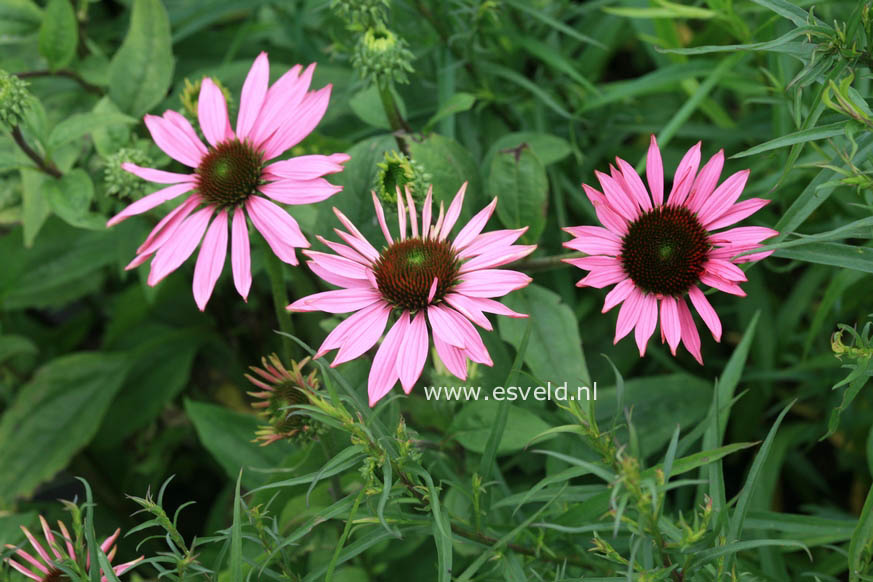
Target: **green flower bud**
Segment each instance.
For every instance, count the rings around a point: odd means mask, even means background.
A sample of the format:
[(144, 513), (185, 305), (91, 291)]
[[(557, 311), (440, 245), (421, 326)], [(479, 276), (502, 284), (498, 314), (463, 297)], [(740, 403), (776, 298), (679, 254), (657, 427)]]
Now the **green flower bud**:
[[(183, 107), (183, 113), (192, 120), (198, 119), (198, 105), (199, 95), (202, 84), (202, 78), (193, 83), (186, 77), (184, 81), (184, 86), (180, 95), (180, 100)], [(231, 113), (233, 103), (234, 103), (231, 92), (217, 79), (213, 78), (211, 79), (221, 91), (228, 105), (228, 112)]]
[(0, 69), (0, 120), (6, 125), (11, 128), (19, 125), (24, 115), (30, 106), (30, 102), (33, 97), (27, 89), (28, 83), (18, 77)]
[(122, 199), (132, 199), (140, 197), (149, 183), (121, 168), (124, 162), (130, 162), (142, 167), (153, 167), (153, 161), (147, 154), (138, 149), (130, 148), (122, 148), (107, 159), (104, 171), (104, 181), (106, 185), (106, 193)]
[(385, 27), (380, 25), (369, 29), (359, 39), (352, 58), (352, 63), (362, 77), (374, 81), (404, 83), (408, 82), (407, 73), (415, 71), (411, 65), (413, 54), (407, 48), (407, 43)]
[(380, 199), (387, 203), (396, 203), (398, 188), (402, 193), (408, 187), (414, 199), (418, 202), (423, 201), (431, 178), (430, 174), (426, 174), (419, 163), (396, 151), (390, 151), (385, 153), (383, 161), (377, 164), (378, 170), (373, 188)]

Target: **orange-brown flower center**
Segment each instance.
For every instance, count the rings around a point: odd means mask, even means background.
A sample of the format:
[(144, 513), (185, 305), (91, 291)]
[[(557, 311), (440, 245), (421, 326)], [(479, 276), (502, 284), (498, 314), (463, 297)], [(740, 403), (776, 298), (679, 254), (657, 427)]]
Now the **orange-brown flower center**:
[[(400, 241), (396, 241), (383, 250), (374, 267), (374, 272), (379, 291), (388, 303), (400, 309), (415, 312), (441, 300), (457, 282), (460, 263), (455, 252), (447, 241), (426, 240), (416, 237)], [(437, 284), (433, 297), (429, 300), (430, 293), (435, 279)]]

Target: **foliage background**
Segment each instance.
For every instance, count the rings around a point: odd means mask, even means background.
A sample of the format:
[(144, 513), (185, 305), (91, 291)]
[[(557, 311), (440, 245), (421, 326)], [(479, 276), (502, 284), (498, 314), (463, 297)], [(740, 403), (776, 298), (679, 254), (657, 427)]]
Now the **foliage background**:
[[(336, 2), (123, 1), (0, 0), (0, 69), (25, 74), (35, 98), (20, 130), (46, 166), (42, 171), (16, 146), (6, 125), (0, 148), (0, 542), (21, 543), (18, 524), (34, 525), (37, 512), (60, 518), (59, 497), (84, 499), (80, 476), (93, 488), (97, 534), (145, 522), (125, 494), (141, 497), (175, 474), (161, 501), (171, 515), (185, 501), (197, 501), (178, 515), (177, 527), (191, 550), (194, 537), (216, 536), (197, 549), (197, 567), (169, 577), (234, 578), (255, 563), (264, 579), (576, 580), (663, 579), (683, 579), (860, 580), (870, 563), (873, 444), (869, 337), (859, 337), (835, 359), (830, 336), (839, 323), (862, 327), (870, 312), (871, 234), (871, 18), (869, 2), (708, 1), (689, 4), (638, 1), (396, 0), (385, 10), (387, 26), (408, 43), (413, 71), (392, 89), (411, 131), (399, 137), (430, 178), (437, 198), (447, 200), (468, 179), (467, 216), (499, 194), (496, 224), (531, 227), (527, 239), (541, 246), (526, 264), (536, 284), (507, 298), (509, 306), (531, 314), (530, 321), (502, 321), (484, 337), (496, 366), (477, 369), (471, 381), (483, 385), (598, 382), (597, 408), (567, 411), (547, 402), (427, 402), (420, 389), (370, 412), (363, 403), (367, 361), (347, 363), (329, 383), (352, 415), (323, 434), (319, 442), (258, 446), (250, 442), (258, 422), (247, 403), (245, 369), (282, 346), (262, 253), (253, 253), (255, 280), (248, 304), (238, 300), (226, 272), (204, 314), (190, 297), (191, 262), (153, 289), (145, 285), (145, 269), (122, 271), (159, 213), (104, 229), (105, 219), (125, 204), (110, 192), (119, 148), (135, 148), (167, 166), (170, 162), (148, 141), (141, 115), (181, 107), (184, 81), (213, 75), (237, 95), (252, 59), (268, 50), (274, 78), (295, 63), (319, 62), (313, 87), (335, 84), (330, 107), (318, 129), (292, 153), (347, 151), (353, 158), (335, 180), (346, 188), (326, 203), (293, 210), (310, 239), (335, 227), (334, 204), (371, 235), (377, 232), (369, 195), (382, 154), (398, 147), (375, 86), (355, 72), (352, 59), (361, 29), (350, 29)], [(719, 345), (703, 332), (704, 366), (653, 343), (642, 360), (630, 340), (612, 346), (615, 313), (600, 315), (603, 292), (573, 287), (580, 274), (555, 262), (568, 225), (597, 223), (581, 188), (616, 155), (641, 163), (652, 132), (660, 139), (668, 179), (685, 150), (701, 139), (705, 157), (726, 149), (725, 174), (751, 167), (746, 194), (774, 200), (751, 221), (781, 230), (775, 257), (748, 269), (747, 298), (712, 295), (726, 331)], [(297, 336), (315, 346), (338, 320), (320, 314), (294, 315)], [(121, 559), (167, 551), (163, 537), (138, 532), (120, 543)], [(284, 269), (289, 298), (322, 288), (306, 268)], [(245, 497), (245, 509), (269, 503), (269, 518), (240, 509), (234, 483), (242, 466), (242, 492), (273, 483)], [(151, 580), (157, 567), (174, 568), (185, 552), (178, 549), (134, 574)], [(422, 382), (451, 383), (430, 367)], [(642, 469), (660, 464), (666, 479)]]

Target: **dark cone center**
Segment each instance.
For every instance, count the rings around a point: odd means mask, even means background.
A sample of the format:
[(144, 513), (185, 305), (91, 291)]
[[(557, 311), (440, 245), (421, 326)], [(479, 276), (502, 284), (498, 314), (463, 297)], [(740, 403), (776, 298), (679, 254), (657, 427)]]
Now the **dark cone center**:
[(221, 143), (207, 152), (196, 171), (198, 191), (208, 202), (222, 208), (239, 206), (255, 193), (260, 182), (263, 168), (263, 154), (247, 144), (236, 139), (232, 139)]
[[(379, 290), (386, 301), (398, 308), (415, 312), (441, 300), (457, 281), (460, 264), (449, 242), (411, 238), (401, 241), (396, 241), (383, 250), (374, 267), (374, 271)], [(428, 300), (434, 279), (438, 280), (433, 299)]]
[(684, 207), (659, 206), (641, 216), (630, 225), (622, 241), (621, 259), (624, 270), (638, 288), (646, 292), (667, 296), (681, 296), (700, 279), (711, 246), (708, 234), (694, 213)]

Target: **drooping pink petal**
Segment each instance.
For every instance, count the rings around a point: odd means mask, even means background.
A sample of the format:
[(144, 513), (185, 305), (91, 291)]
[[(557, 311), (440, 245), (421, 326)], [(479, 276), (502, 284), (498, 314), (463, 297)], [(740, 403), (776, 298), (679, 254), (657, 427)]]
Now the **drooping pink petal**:
[(222, 92), (210, 78), (206, 77), (201, 81), (201, 88), (198, 99), (198, 117), (201, 130), (209, 143), (214, 147), (226, 140), (233, 138), (233, 132), (231, 128), (228, 116), (226, 100)]
[(637, 323), (640, 310), (643, 303), (643, 293), (634, 287), (622, 304), (619, 311), (614, 339), (614, 344), (616, 343), (630, 332)]
[(681, 329), (681, 334), (682, 342), (695, 359), (702, 365), (703, 361), (700, 348), (701, 347), (700, 338), (694, 322), (691, 313), (684, 300), (685, 299), (677, 299), (677, 304)]
[(606, 313), (620, 303), (626, 300), (631, 293), (636, 288), (633, 282), (630, 278), (626, 278), (622, 280), (606, 295), (602, 311), (602, 313)]
[(343, 189), (342, 186), (335, 185), (322, 178), (303, 180), (283, 179), (258, 186), (258, 190), (267, 196), (281, 203), (293, 205), (309, 204), (324, 201)]
[(342, 257), (361, 264), (368, 267), (371, 265), (371, 260), (359, 252), (353, 247), (343, 244), (330, 241), (317, 234), (316, 239)]
[(366, 276), (362, 279), (356, 279), (337, 274), (331, 270), (327, 269), (314, 261), (307, 261), (307, 265), (313, 273), (330, 284), (345, 288), (358, 287), (370, 287), (375, 288)]
[(656, 327), (658, 319), (658, 301), (652, 294), (644, 294), (642, 300), (637, 323), (635, 327), (635, 339), (641, 357), (645, 355), (647, 343)]
[(663, 166), (659, 148), (655, 136), (651, 135), (650, 144), (647, 155), (646, 172), (647, 180), (652, 197), (654, 206), (659, 206), (663, 204), (664, 179), (663, 176)]
[[(363, 309), (347, 318), (338, 324), (328, 335), (322, 343), (315, 355), (315, 359), (321, 357), (328, 352), (334, 349), (343, 347), (347, 339), (355, 340), (354, 336), (360, 335), (364, 322), (370, 322), (369, 318), (374, 316), (378, 311), (387, 309), (388, 313), (385, 318), (390, 314), (390, 307), (386, 304), (375, 304), (371, 306)], [(381, 335), (381, 332), (384, 328), (384, 321), (379, 331), (372, 343), (375, 343)], [(339, 365), (336, 361), (333, 365)], [(286, 308), (291, 309), (290, 305)], [(371, 344), (367, 349), (373, 345)]]
[(401, 345), (406, 340), (409, 323), (409, 312), (404, 311), (386, 335), (374, 358), (368, 380), (369, 405), (372, 407), (389, 392), (399, 378), (398, 367), (398, 355)]
[(489, 321), (473, 298), (469, 298), (459, 293), (449, 293), (444, 297), (444, 301), (473, 322), (487, 330), (491, 331), (493, 329)]
[(498, 297), (528, 285), (532, 279), (524, 273), (510, 270), (498, 269), (486, 269), (465, 274), (462, 282), (455, 287), (455, 291), (473, 297)]
[(250, 290), (252, 280), (251, 271), (250, 244), (247, 224), (244, 212), (239, 208), (234, 210), (232, 222), (231, 261), (234, 284), (239, 294), (247, 301), (247, 296)]
[(151, 286), (155, 285), (181, 265), (189, 257), (200, 242), (207, 227), (210, 218), (214, 212), (214, 207), (208, 206), (187, 217), (169, 240), (160, 247), (151, 263), (151, 267), (147, 282)]
[(724, 162), (724, 151), (722, 149), (714, 155), (703, 167), (693, 183), (691, 191), (685, 205), (693, 212), (698, 212), (705, 201), (708, 200), (716, 186), (722, 170)]
[(189, 182), (179, 184), (171, 185), (146, 196), (134, 202), (110, 219), (107, 223), (107, 227), (113, 226), (132, 216), (140, 214), (145, 212), (194, 189), (193, 183)]
[(704, 294), (697, 286), (692, 286), (688, 292), (689, 299), (711, 332), (716, 342), (720, 341), (722, 330), (721, 322), (715, 310), (714, 310)]
[(595, 171), (595, 175), (598, 179), (600, 183), (608, 205), (614, 211), (621, 215), (625, 220), (632, 221), (636, 219), (639, 215), (639, 208), (629, 194), (610, 176), (599, 171)]
[(459, 232), (453, 242), (453, 248), (457, 251), (463, 250), (467, 246), (480, 234), (485, 225), (492, 215), (497, 205), (497, 197), (494, 197), (490, 203), (473, 217)]
[(579, 226), (575, 227), (569, 227), (562, 229), (575, 237), (571, 240), (563, 243), (565, 247), (592, 255), (596, 255), (600, 254), (605, 255), (616, 256), (621, 253), (622, 242), (621, 238), (606, 228), (594, 226)]
[(681, 325), (679, 317), (677, 301), (674, 297), (668, 296), (661, 299), (661, 329), (670, 349), (674, 357), (681, 339)]
[(285, 178), (297, 181), (305, 181), (340, 172), (344, 169), (342, 165), (351, 158), (342, 152), (329, 155), (319, 155), (315, 154), (298, 156), (293, 158), (272, 163), (265, 167), (264, 174), (267, 179), (274, 179)]
[(192, 168), (198, 167), (206, 150), (204, 145), (202, 151), (192, 145), (190, 141), (183, 131), (174, 124), (160, 117), (152, 115), (146, 115), (144, 121), (154, 141), (162, 151), (175, 160)]
[(420, 376), (427, 358), (429, 343), (427, 326), (424, 311), (419, 311), (412, 319), (398, 353), (398, 376), (405, 394), (409, 394)]
[(738, 227), (721, 232), (712, 234), (710, 238), (714, 245), (742, 245), (757, 244), (766, 239), (770, 238), (779, 234), (776, 230), (770, 228), (750, 226), (748, 227)]
[(162, 219), (157, 224), (137, 250), (137, 254), (153, 254), (166, 240), (170, 238), (175, 230), (184, 220), (203, 200), (198, 194), (194, 193)]
[(672, 206), (680, 206), (684, 204), (693, 184), (701, 158), (701, 142), (699, 142), (685, 153), (675, 173), (673, 184), (667, 203)]
[(740, 286), (733, 282), (726, 280), (719, 276), (706, 271), (700, 275), (700, 282), (722, 291), (742, 297), (747, 295)]
[(742, 170), (732, 175), (721, 184), (702, 205), (698, 213), (700, 221), (704, 224), (710, 223), (721, 217), (736, 201), (742, 193), (749, 175), (749, 170)]
[(427, 316), (435, 337), (438, 337), (447, 343), (462, 349), (465, 347), (464, 337), (448, 313), (449, 309), (440, 305), (431, 305), (427, 307)]
[(169, 184), (176, 184), (186, 182), (194, 182), (197, 176), (193, 174), (183, 174), (171, 172), (150, 168), (141, 167), (130, 162), (124, 162), (120, 165), (124, 170), (148, 181), (156, 183)]
[(348, 325), (349, 332), (345, 335), (336, 356), (330, 366), (334, 367), (358, 357), (373, 347), (381, 336), (387, 323), (391, 310), (389, 306), (381, 302), (363, 309), (349, 317), (344, 323), (351, 321)]
[(439, 358), (451, 374), (462, 380), (466, 380), (467, 376), (467, 365), (464, 350), (445, 342), (434, 334), (433, 341)]
[(301, 103), (291, 111), (287, 113), (283, 123), (262, 146), (265, 153), (265, 160), (275, 158), (296, 145), (306, 137), (320, 122), (326, 112), (329, 102), (332, 88), (331, 84), (313, 93), (307, 94)]
[(745, 273), (738, 267), (730, 262), (711, 258), (704, 266), (706, 272), (717, 276), (728, 281), (741, 282), (747, 280)]
[(617, 262), (607, 267), (598, 268), (593, 270), (585, 277), (576, 283), (576, 287), (582, 287), (603, 288), (607, 286), (627, 279), (627, 274), (621, 264)]
[(464, 182), (453, 199), (447, 211), (439, 232), (438, 240), (445, 240), (455, 224), (460, 215), (468, 182)]
[(527, 318), (529, 315), (516, 312), (507, 307), (503, 304), (492, 299), (476, 297), (466, 297), (467, 301), (471, 302), (480, 310), (487, 313), (492, 313), (506, 316), (514, 318)]
[(178, 129), (187, 141), (189, 147), (205, 155), (208, 151), (191, 124), (185, 116), (173, 110), (166, 110), (161, 118), (167, 121)]
[(328, 291), (313, 294), (300, 299), (288, 306), (289, 311), (307, 312), (312, 311), (322, 311), (330, 313), (345, 313), (362, 309), (382, 300), (381, 296), (378, 291), (366, 288), (353, 288)]
[(358, 262), (350, 260), (346, 258), (316, 251), (308, 251), (304, 253), (311, 259), (322, 267), (338, 275), (348, 278), (367, 281), (369, 279), (368, 272), (369, 268)]
[(255, 60), (248, 73), (242, 89), (236, 127), (236, 132), (239, 139), (243, 141), (247, 138), (259, 114), (266, 95), (269, 83), (269, 64), (267, 53), (262, 51)]
[(736, 203), (725, 211), (721, 216), (707, 222), (703, 223), (704, 227), (712, 231), (734, 224), (750, 216), (766, 205), (771, 201), (759, 198), (751, 198), (746, 200)]
[(620, 158), (616, 158), (617, 163), (621, 171), (621, 175), (624, 179), (626, 185), (629, 192), (633, 197), (638, 205), (645, 211), (652, 210), (652, 204), (651, 198), (639, 176), (632, 166), (624, 160)]
[(274, 203), (259, 196), (251, 196), (246, 200), (245, 207), (255, 227), (263, 236), (274, 253), (284, 262), (294, 265), (298, 263), (295, 252), (295, 248), (304, 248), (309, 247), (309, 243), (303, 235), (295, 219)]
[(537, 248), (536, 245), (515, 245), (480, 255), (462, 264), (460, 271), (461, 274), (475, 270), (493, 268), (505, 265), (516, 261), (531, 254)]
[(199, 255), (195, 265), (193, 281), (193, 294), (199, 309), (203, 311), (214, 289), (216, 283), (223, 269), (227, 251), (228, 233), (228, 218), (226, 210), (222, 210), (216, 216), (207, 231), (202, 243)]
[[(493, 362), (478, 333), (468, 319), (458, 312), (446, 306), (443, 312), (451, 322), (452, 329), (462, 338), (466, 355), (473, 361), (489, 366), (493, 366)], [(438, 333), (434, 331), (435, 336)]]
[(458, 254), (459, 258), (464, 259), (483, 254), (495, 252), (508, 248), (527, 231), (527, 227), (516, 229), (506, 229), (488, 232), (477, 236), (462, 250)]

